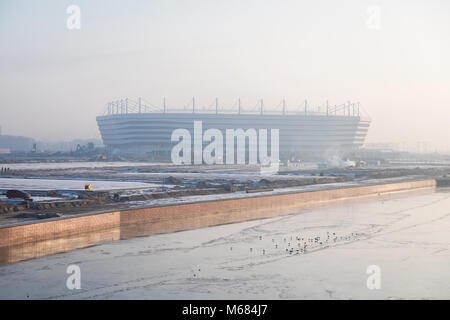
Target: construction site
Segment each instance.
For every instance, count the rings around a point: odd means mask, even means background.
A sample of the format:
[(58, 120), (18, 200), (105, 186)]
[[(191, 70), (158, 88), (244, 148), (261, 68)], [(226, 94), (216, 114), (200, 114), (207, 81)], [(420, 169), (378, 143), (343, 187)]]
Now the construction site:
[[(263, 175), (258, 166), (219, 166), (178, 166), (161, 163), (131, 162), (43, 162), (39, 163), (15, 163), (1, 165), (0, 186), (0, 225), (45, 218), (57, 214), (71, 215), (95, 211), (103, 211), (140, 206), (149, 206), (159, 204), (199, 200), (203, 197), (212, 197), (216, 199), (288, 190), (294, 190), (308, 187), (323, 188), (374, 182), (384, 179), (406, 179), (437, 178), (445, 176), (449, 171), (449, 165), (444, 162), (431, 162), (420, 165), (385, 164), (380, 166), (329, 168), (320, 168), (316, 165), (308, 169), (291, 166), (282, 166), (277, 175)], [(18, 189), (25, 194), (7, 198), (6, 191)]]

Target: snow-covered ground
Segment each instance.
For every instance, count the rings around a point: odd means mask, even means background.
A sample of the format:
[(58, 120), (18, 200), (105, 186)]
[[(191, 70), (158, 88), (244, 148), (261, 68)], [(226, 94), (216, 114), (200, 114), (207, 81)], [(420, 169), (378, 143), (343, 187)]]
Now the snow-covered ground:
[[(46, 202), (51, 201), (55, 201), (64, 200), (64, 198), (55, 197), (41, 196), (33, 196), (32, 198), (34, 202), (41, 202), (45, 201)], [(15, 204), (16, 205), (21, 204), (25, 201), (23, 199), (19, 199), (15, 198), (16, 199), (10, 199), (8, 198), (4, 195), (0, 195), (0, 200), (4, 202)]]
[(61, 180), (39, 179), (26, 179), (4, 178), (0, 178), (0, 189), (6, 190), (9, 189), (32, 190), (84, 190), (85, 183), (91, 183), (93, 186), (93, 190), (105, 190), (126, 189), (141, 188), (162, 187), (158, 184), (135, 182), (111, 181), (105, 181), (73, 180)]
[(204, 195), (186, 196), (179, 197), (137, 201), (131, 201), (125, 202), (132, 208), (136, 208), (165, 205), (187, 203), (193, 203), (201, 201), (208, 201), (245, 198), (260, 196), (275, 195), (291, 193), (309, 192), (313, 191), (352, 187), (365, 186), (377, 184), (384, 184), (401, 182), (413, 180), (425, 179), (419, 176), (413, 177), (401, 177), (378, 179), (334, 183), (320, 184), (282, 188), (277, 188), (271, 191), (268, 191), (256, 193), (247, 193), (244, 191), (229, 193)]
[(172, 172), (169, 171), (165, 172), (121, 172), (114, 175), (116, 177), (127, 179), (133, 178), (135, 179), (139, 178), (154, 179), (156, 178), (161, 179), (170, 176), (180, 179), (188, 179), (201, 180), (205, 179), (218, 180), (243, 180), (258, 181), (262, 179), (273, 180), (283, 180), (306, 179), (316, 178), (317, 179), (327, 178), (325, 177), (306, 175), (279, 175), (275, 174), (273, 175), (261, 174), (259, 171), (255, 172), (234, 172), (232, 171), (228, 172), (224, 171), (186, 172)]
[[(51, 298), (59, 299), (310, 299), (450, 299), (450, 234), (450, 191), (430, 189), (333, 203), (300, 211), (294, 215), (154, 236), (111, 242), (96, 246), (0, 267), (0, 299), (28, 298), (33, 299)], [(69, 276), (66, 272), (69, 265), (78, 265), (81, 271), (81, 289), (69, 290), (65, 285)], [(379, 266), (381, 288), (370, 290), (367, 286), (368, 266)], [(307, 242), (306, 252), (300, 251)], [(320, 237), (319, 241), (309, 239)]]
[(36, 162), (20, 163), (4, 164), (0, 164), (0, 167), (6, 167), (12, 170), (40, 170), (63, 169), (88, 168), (103, 168), (126, 167), (138, 167), (154, 165), (165, 165), (169, 166), (172, 164), (168, 163), (136, 162), (119, 161), (117, 162)]

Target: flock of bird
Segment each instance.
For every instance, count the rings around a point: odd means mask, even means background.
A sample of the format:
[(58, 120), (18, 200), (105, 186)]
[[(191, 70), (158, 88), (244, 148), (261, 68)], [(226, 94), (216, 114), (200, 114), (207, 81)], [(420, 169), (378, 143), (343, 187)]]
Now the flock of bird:
[[(335, 232), (326, 232), (325, 236), (321, 236), (317, 235), (312, 237), (301, 236), (299, 235), (295, 236), (285, 237), (281, 238), (280, 244), (275, 238), (272, 238), (272, 249), (284, 249), (285, 253), (290, 255), (295, 254), (303, 254), (309, 251), (329, 246), (331, 244), (337, 243), (343, 241), (349, 241), (362, 234), (352, 232), (350, 235), (341, 236), (337, 236)], [(268, 248), (264, 248), (261, 252), (265, 256)], [(250, 247), (249, 251), (254, 253), (254, 248)], [(259, 236), (259, 240), (263, 240), (263, 236)], [(230, 251), (232, 251), (234, 247), (230, 247)]]
[[(303, 236), (299, 235), (293, 236), (285, 236), (278, 239), (272, 237), (270, 245), (261, 249), (261, 246), (249, 248), (250, 253), (259, 252), (263, 255), (269, 254), (269, 250), (275, 252), (269, 249), (277, 249), (277, 253), (285, 252), (288, 255), (297, 255), (315, 251), (319, 249), (328, 247), (328, 246), (342, 242), (355, 240), (364, 234), (362, 233), (353, 232), (347, 235), (339, 236), (334, 232), (326, 232), (326, 235)], [(263, 236), (258, 236), (259, 241), (263, 241)], [(231, 246), (229, 251), (233, 251), (233, 247)], [(196, 271), (200, 274), (200, 268)], [(194, 278), (198, 275), (194, 273)]]

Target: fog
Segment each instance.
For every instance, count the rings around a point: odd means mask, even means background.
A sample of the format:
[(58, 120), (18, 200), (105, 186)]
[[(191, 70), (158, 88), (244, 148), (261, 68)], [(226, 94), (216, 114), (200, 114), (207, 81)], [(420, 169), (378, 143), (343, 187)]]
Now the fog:
[[(284, 97), (290, 110), (296, 110), (307, 98), (310, 106), (318, 106), (328, 99), (332, 105), (350, 101), (359, 101), (373, 121), (367, 138), (368, 143), (387, 142), (414, 144), (425, 140), (433, 151), (450, 151), (448, 119), (450, 115), (450, 37), (450, 2), (444, 0), (420, 1), (287, 1), (198, 0), (130, 1), (93, 0), (45, 1), (1, 0), (0, 5), (0, 123), (4, 134), (29, 136), (38, 139), (63, 140), (100, 137), (94, 117), (105, 112), (107, 102), (115, 99), (144, 97), (155, 105), (161, 105), (164, 96), (169, 107), (183, 107), (195, 95), (198, 107), (210, 105), (217, 96), (221, 104), (231, 107), (240, 96), (244, 108), (252, 109), (261, 97), (268, 108), (277, 106)], [(78, 5), (81, 11), (81, 29), (67, 29), (68, 5)]]

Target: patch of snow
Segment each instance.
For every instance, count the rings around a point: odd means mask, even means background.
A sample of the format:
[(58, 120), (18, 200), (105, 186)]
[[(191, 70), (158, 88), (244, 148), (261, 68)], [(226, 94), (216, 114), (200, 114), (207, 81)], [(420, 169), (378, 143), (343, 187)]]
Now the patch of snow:
[(34, 162), (22, 163), (4, 164), (0, 165), (1, 166), (10, 168), (12, 170), (43, 170), (62, 169), (85, 168), (96, 168), (119, 167), (140, 167), (154, 165), (164, 165), (169, 166), (173, 164), (167, 163), (138, 162), (130, 162), (122, 161), (120, 162)]
[(148, 183), (136, 182), (112, 181), (99, 181), (77, 180), (61, 180), (39, 179), (24, 179), (0, 178), (0, 189), (6, 190), (10, 189), (29, 190), (84, 190), (84, 185), (90, 182), (93, 186), (93, 190), (107, 190), (124, 189), (161, 187), (161, 185)]

